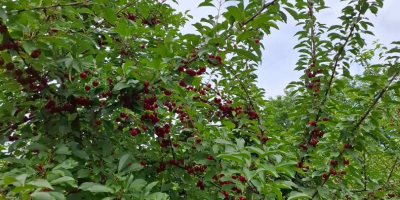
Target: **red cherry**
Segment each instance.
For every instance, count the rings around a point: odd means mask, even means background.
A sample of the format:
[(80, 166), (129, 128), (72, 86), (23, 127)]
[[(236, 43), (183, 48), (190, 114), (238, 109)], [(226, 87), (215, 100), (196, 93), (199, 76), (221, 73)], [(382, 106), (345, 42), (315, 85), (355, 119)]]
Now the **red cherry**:
[(349, 160), (345, 160), (342, 162), (346, 165), (349, 165)]
[(29, 87), (31, 90), (34, 90), (38, 87), (33, 83), (31, 83), (30, 82)]
[(37, 170), (42, 171), (43, 170), (43, 166), (39, 164), (37, 165), (36, 166)]
[(246, 200), (246, 198), (241, 196), (240, 198), (239, 196), (239, 200)]
[(18, 69), (16, 69), (14, 73), (15, 73), (16, 76), (21, 76), (23, 74), (22, 70)]
[(176, 149), (178, 147), (178, 143), (174, 143), (173, 145)]
[(97, 120), (96, 123), (96, 125), (101, 125), (102, 123), (102, 121), (101, 120)]
[(257, 45), (259, 43), (259, 39), (256, 39), (254, 40)]
[(345, 171), (341, 171), (341, 174), (344, 175), (347, 173)]
[(31, 58), (35, 59), (39, 57), (39, 55), (40, 55), (38, 51), (36, 51), (36, 50), (32, 52), (30, 56), (31, 56)]
[(14, 43), (10, 41), (10, 42), (5, 43), (4, 45), (6, 49), (13, 49), (14, 47)]
[(6, 65), (6, 69), (10, 71), (14, 69), (14, 64), (12, 63), (7, 63)]
[(196, 143), (200, 144), (201, 143), (201, 139), (196, 139)]
[(80, 75), (80, 79), (81, 78), (83, 79), (87, 77), (87, 74), (84, 72), (83, 71)]
[(337, 171), (335, 170), (331, 170), (330, 174), (331, 173), (333, 175), (337, 175)]
[(36, 149), (33, 149), (32, 152), (37, 154), (41, 151), (40, 150)]
[(145, 88), (146, 88), (151, 84), (147, 81), (143, 81), (145, 82), (143, 84)]
[(146, 162), (145, 161), (141, 161), (140, 163), (142, 166), (146, 166)]
[(92, 84), (95, 88), (96, 87), (99, 85), (99, 82), (97, 81), (93, 81)]
[(210, 155), (208, 155), (207, 158), (208, 160), (212, 160), (214, 158)]
[(168, 96), (172, 94), (173, 93), (169, 90), (164, 90), (164, 94)]
[(7, 26), (5, 25), (0, 25), (0, 34), (8, 32), (7, 31)]
[(83, 88), (87, 91), (89, 91), (91, 89), (90, 86), (87, 85)]
[(45, 86), (42, 84), (40, 84), (36, 86), (37, 90), (40, 91), (44, 90)]
[(2, 57), (0, 57), (0, 66), (1, 66), (5, 63)]
[(324, 173), (322, 176), (325, 180), (326, 179), (328, 178), (328, 175)]
[(131, 132), (131, 136), (135, 136), (139, 133), (135, 130), (132, 130)]
[(240, 176), (239, 179), (240, 182), (245, 182), (246, 180), (244, 176)]

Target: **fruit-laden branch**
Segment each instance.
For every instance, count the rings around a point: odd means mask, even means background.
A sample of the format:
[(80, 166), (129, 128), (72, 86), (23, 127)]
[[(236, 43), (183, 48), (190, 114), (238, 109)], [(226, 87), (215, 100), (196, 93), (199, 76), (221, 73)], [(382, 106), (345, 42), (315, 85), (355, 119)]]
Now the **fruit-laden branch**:
[[(362, 116), (360, 120), (355, 124), (352, 130), (352, 132), (358, 129), (359, 127), (369, 114), (377, 103), (382, 97), (392, 83), (398, 76), (400, 73), (400, 71), (397, 71), (389, 81), (387, 85), (383, 88), (379, 94), (374, 100), (370, 107), (367, 110)], [(342, 147), (338, 156), (339, 157), (341, 157), (343, 154), (345, 150), (345, 147)], [(322, 186), (325, 184), (331, 175), (331, 173), (329, 173), (327, 177), (324, 180), (321, 185)], [(313, 199), (318, 193), (318, 191), (316, 188), (312, 196)]]
[[(273, 0), (272, 2), (264, 4), (262, 8), (256, 13), (248, 19), (243, 23), (240, 26), (241, 29), (243, 27), (252, 21), (258, 16), (267, 8), (272, 5), (279, 0)], [(189, 64), (195, 61), (200, 57), (198, 56), (196, 56), (192, 58), (185, 64)], [(154, 85), (159, 83), (163, 80), (159, 79), (153, 83)], [(231, 34), (227, 36), (226, 37), (227, 40), (231, 35)], [(139, 93), (143, 92), (143, 89), (139, 91)]]
[[(334, 58), (335, 59), (334, 64), (334, 65), (326, 91), (325, 91), (323, 99), (319, 107), (318, 112), (316, 116), (316, 122), (318, 121), (322, 113), (322, 106), (326, 103), (329, 91), (330, 91), (333, 81), (336, 71), (338, 64), (339, 59), (351, 37), (353, 36), (353, 34), (355, 27), (360, 19), (361, 13), (360, 11), (359, 14), (357, 16), (357, 21), (353, 23), (351, 27), (350, 28), (350, 32), (346, 38), (345, 42), (344, 43), (340, 48)], [(312, 135), (311, 133), (309, 139), (308, 137), (307, 143), (312, 139)], [(305, 159), (304, 155), (301, 159), (301, 160), (303, 163)]]
[[(35, 118), (35, 116), (34, 116), (30, 118), (28, 118), (26, 122), (20, 122), (13, 124), (18, 126), (25, 123), (27, 123)], [(2, 134), (6, 132), (12, 128), (11, 126), (9, 127), (8, 127), (2, 130), (0, 130), (0, 134)]]
[(353, 36), (355, 27), (360, 20), (361, 18), (361, 13), (360, 11), (356, 19), (356, 20), (353, 24), (350, 29), (350, 32), (346, 38), (346, 39), (343, 45), (342, 45), (337, 53), (334, 58), (335, 58), (333, 69), (331, 74), (330, 79), (328, 83), (327, 89), (325, 91), (324, 96), (317, 114), (316, 120), (317, 122), (322, 112), (322, 106), (326, 103), (329, 91), (331, 90), (331, 86), (332, 86), (338, 64), (338, 62), (343, 52), (351, 37)]
[(86, 0), (82, 2), (76, 2), (64, 4), (60, 4), (60, 3), (48, 6), (43, 6), (31, 8), (21, 9), (22, 10), (17, 10), (15, 11), (19, 13), (21, 12), (35, 10), (51, 8), (60, 7), (72, 6), (81, 5), (86, 5), (90, 4), (90, 1), (86, 1)]

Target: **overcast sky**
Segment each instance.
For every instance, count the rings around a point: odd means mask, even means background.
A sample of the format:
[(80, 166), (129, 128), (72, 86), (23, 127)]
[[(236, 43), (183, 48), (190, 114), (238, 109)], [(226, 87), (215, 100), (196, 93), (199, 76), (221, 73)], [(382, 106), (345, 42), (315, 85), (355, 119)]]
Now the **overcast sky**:
[[(298, 71), (293, 71), (299, 55), (293, 47), (298, 44), (297, 38), (293, 35), (302, 28), (294, 26), (297, 22), (291, 18), (288, 13), (288, 23), (278, 23), (280, 30), (272, 29), (271, 34), (266, 36), (262, 42), (266, 48), (263, 52), (262, 63), (257, 70), (258, 80), (258, 86), (265, 89), (267, 97), (273, 97), (284, 94), (284, 88), (292, 81), (297, 81), (302, 74)], [(383, 8), (378, 11), (377, 16), (369, 13), (366, 17), (373, 23), (375, 27), (368, 29), (376, 35), (374, 36), (363, 36), (366, 40), (367, 44), (367, 48), (372, 48), (372, 42), (377, 40), (388, 47), (392, 41), (400, 41), (400, 14), (398, 10), (400, 7), (400, 0), (385, 0)], [(195, 29), (191, 24), (199, 22), (201, 18), (217, 14), (217, 9), (210, 7), (196, 7), (204, 0), (177, 0), (179, 5), (174, 3), (170, 0), (166, 1), (179, 12), (183, 12), (190, 10), (189, 14), (194, 16), (183, 29), (183, 33), (195, 33)], [(347, 2), (343, 2), (339, 0), (326, 0), (326, 6), (331, 7), (316, 14), (318, 22), (324, 23), (328, 26), (341, 23), (338, 18), (341, 14), (341, 9), (347, 5)], [(361, 67), (354, 66), (350, 71), (353, 74), (363, 72)], [(232, 1), (224, 4), (223, 8), (234, 4)]]

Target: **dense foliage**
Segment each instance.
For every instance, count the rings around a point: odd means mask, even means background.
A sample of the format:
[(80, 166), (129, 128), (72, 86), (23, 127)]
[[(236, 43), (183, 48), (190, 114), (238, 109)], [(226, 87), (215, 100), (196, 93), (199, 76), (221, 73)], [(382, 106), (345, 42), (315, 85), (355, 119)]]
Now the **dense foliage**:
[[(372, 49), (365, 49), (364, 34), (373, 34), (369, 29), (374, 25), (364, 16), (368, 13), (377, 14), (384, 0), (347, 0), (348, 5), (342, 10), (341, 25), (320, 24), (314, 14), (328, 8), (324, 0), (217, 1), (206, 0), (199, 5), (215, 9), (217, 14), (192, 25), (198, 30), (193, 34), (182, 34), (180, 30), (190, 17), (189, 12), (179, 14), (170, 6), (168, 1), (138, 0), (1, 0), (0, 5), (0, 145), (2, 151), (0, 158), (0, 199), (76, 200), (81, 199), (249, 199), (377, 199), (400, 198), (399, 146), (400, 116), (399, 48), (400, 42), (394, 42), (390, 49), (376, 42)], [(301, 53), (295, 70), (305, 71), (300, 80), (288, 84), (286, 95), (273, 99), (265, 99), (264, 90), (256, 86), (256, 71), (259, 66), (268, 66), (268, 60), (261, 63), (262, 41), (281, 22), (286, 22), (288, 16), (294, 18), (303, 29), (296, 34), (300, 43), (294, 47)], [(363, 66), (364, 74), (353, 76), (349, 73), (349, 67)], [(220, 6), (235, 2), (225, 10)], [(371, 62), (377, 57), (380, 63)]]

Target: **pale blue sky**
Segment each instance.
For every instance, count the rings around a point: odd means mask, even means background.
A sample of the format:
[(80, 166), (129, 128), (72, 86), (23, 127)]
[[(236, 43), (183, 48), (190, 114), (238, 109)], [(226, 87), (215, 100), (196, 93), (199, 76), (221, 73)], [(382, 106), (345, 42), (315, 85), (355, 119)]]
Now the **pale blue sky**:
[[(266, 37), (261, 41), (266, 48), (263, 52), (262, 63), (256, 73), (258, 74), (258, 86), (265, 89), (267, 97), (284, 94), (284, 88), (292, 81), (300, 80), (301, 72), (294, 70), (299, 54), (293, 48), (298, 42), (294, 34), (301, 29), (295, 26), (297, 22), (291, 18), (288, 13), (288, 24), (282, 23), (278, 24), (280, 30), (272, 29), (272, 33)], [(383, 8), (379, 10), (377, 16), (369, 13), (366, 17), (373, 23), (375, 27), (370, 29), (376, 36), (363, 36), (368, 44), (367, 48), (372, 48), (372, 42), (379, 39), (379, 42), (387, 46), (393, 41), (400, 41), (400, 13), (397, 8), (400, 8), (400, 0), (385, 0)], [(166, 1), (180, 12), (184, 12), (190, 10), (189, 14), (193, 16), (193, 19), (189, 21), (182, 31), (185, 33), (194, 33), (196, 29), (191, 24), (199, 22), (202, 17), (207, 17), (207, 15), (217, 15), (217, 9), (210, 7), (196, 7), (204, 0), (177, 0), (179, 6), (170, 0)], [(319, 21), (328, 25), (341, 24), (338, 18), (341, 14), (341, 9), (346, 6), (347, 2), (342, 2), (339, 0), (326, 0), (326, 5), (332, 8), (323, 10), (316, 15)], [(362, 68), (355, 66), (349, 71), (353, 74), (362, 72)], [(234, 4), (230, 1), (229, 4), (225, 3), (224, 7)]]

